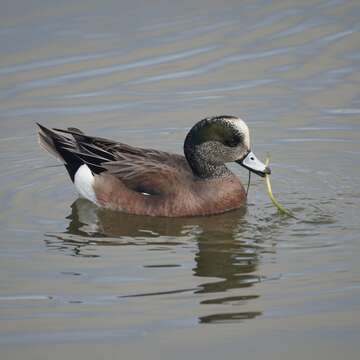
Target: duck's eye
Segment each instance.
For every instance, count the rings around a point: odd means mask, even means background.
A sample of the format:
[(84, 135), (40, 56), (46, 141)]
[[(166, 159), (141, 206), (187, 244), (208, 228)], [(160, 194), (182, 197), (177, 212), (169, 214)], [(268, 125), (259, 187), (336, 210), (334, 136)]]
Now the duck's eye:
[(225, 144), (226, 146), (231, 147), (236, 147), (238, 144), (238, 142), (232, 141), (226, 141)]
[(224, 144), (229, 147), (235, 147), (239, 145), (241, 141), (242, 140), (240, 135), (235, 135), (233, 136), (225, 141)]

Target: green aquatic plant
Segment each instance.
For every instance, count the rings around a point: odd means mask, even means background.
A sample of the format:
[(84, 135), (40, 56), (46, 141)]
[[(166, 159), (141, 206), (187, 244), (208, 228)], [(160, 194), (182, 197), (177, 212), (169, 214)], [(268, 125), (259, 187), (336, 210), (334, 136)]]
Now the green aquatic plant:
[[(270, 180), (270, 175), (268, 174), (265, 175), (265, 180), (267, 188), (267, 191), (270, 198), (275, 207), (278, 209), (279, 213), (283, 214), (288, 216), (295, 217), (293, 213), (285, 208), (284, 206), (280, 204), (276, 198), (274, 197)], [(268, 156), (266, 160), (265, 165), (268, 166), (270, 162), (270, 157)]]

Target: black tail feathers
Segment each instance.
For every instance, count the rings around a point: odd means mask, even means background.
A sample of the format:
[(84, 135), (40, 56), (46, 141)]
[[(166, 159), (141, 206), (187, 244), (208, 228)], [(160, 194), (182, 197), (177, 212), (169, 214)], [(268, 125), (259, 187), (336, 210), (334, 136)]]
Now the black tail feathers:
[(40, 146), (46, 150), (54, 156), (63, 162), (65, 167), (67, 170), (72, 181), (74, 182), (75, 173), (76, 173), (80, 166), (82, 166), (85, 162), (80, 159), (77, 155), (72, 153), (77, 149), (76, 139), (72, 139), (64, 136), (37, 123), (39, 127), (38, 137)]
[[(67, 170), (72, 181), (74, 182), (75, 175), (80, 166), (85, 164), (89, 167), (91, 171), (98, 174), (106, 170), (101, 165), (105, 162), (114, 160), (113, 155), (101, 149), (93, 144), (93, 138), (83, 134), (83, 132), (76, 128), (68, 128), (67, 130), (53, 129), (49, 129), (37, 123), (39, 127), (38, 137), (40, 146), (49, 152), (54, 156), (63, 162)], [(66, 137), (63, 133), (71, 135), (71, 137)]]

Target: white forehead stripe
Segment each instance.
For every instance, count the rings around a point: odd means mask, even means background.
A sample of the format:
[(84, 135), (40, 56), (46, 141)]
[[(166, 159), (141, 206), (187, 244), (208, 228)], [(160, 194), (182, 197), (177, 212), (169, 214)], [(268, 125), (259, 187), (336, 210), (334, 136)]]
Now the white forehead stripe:
[(244, 145), (248, 147), (250, 150), (250, 136), (249, 129), (245, 122), (241, 119), (239, 118), (235, 118), (237, 119), (228, 119), (225, 121), (227, 121), (231, 122), (232, 125), (238, 129), (240, 133), (244, 135)]

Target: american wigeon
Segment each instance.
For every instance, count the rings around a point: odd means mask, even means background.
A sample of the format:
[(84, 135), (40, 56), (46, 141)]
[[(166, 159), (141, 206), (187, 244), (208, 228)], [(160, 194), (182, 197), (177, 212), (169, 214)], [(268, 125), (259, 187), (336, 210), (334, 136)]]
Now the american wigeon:
[(248, 128), (244, 121), (239, 118), (231, 116), (218, 116), (204, 119), (193, 126), (187, 135), (184, 144), (184, 156), (151, 149), (143, 149), (106, 139), (86, 135), (76, 128), (69, 128), (65, 130), (56, 129), (50, 130), (39, 124), (39, 142), (41, 146), (63, 162), (79, 194), (99, 206), (132, 214), (171, 217), (206, 215), (220, 213), (241, 207), (246, 199), (246, 192), (238, 177), (224, 165), (229, 162), (235, 162), (261, 176), (270, 173), (270, 169), (257, 159), (250, 149), (250, 137)]

